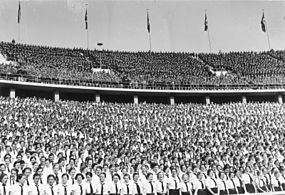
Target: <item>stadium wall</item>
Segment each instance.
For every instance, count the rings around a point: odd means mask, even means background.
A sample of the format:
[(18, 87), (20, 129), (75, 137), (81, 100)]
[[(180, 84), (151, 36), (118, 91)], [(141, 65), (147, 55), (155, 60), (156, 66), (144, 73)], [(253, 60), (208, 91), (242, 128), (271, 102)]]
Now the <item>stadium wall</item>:
[(285, 94), (285, 89), (249, 89), (243, 90), (239, 89), (225, 90), (169, 90), (147, 89), (114, 88), (80, 86), (53, 84), (29, 82), (5, 80), (0, 80), (0, 96), (10, 96), (11, 98), (20, 97), (33, 97), (51, 99), (55, 101), (65, 100), (107, 102), (128, 103), (132, 102), (136, 104), (141, 103), (164, 103), (162, 104), (196, 103), (207, 104), (214, 103), (223, 104), (221, 103), (240, 102), (244, 103), (251, 102), (276, 102), (283, 103), (283, 97)]

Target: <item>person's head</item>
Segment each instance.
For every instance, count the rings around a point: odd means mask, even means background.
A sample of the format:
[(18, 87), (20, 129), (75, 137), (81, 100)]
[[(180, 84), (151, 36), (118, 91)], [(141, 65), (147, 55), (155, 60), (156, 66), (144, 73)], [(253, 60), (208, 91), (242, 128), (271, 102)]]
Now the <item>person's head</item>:
[(23, 171), (23, 174), (27, 177), (25, 178), (29, 178), (30, 174), (31, 176), (32, 169), (30, 167), (26, 167)]
[(112, 178), (112, 179), (114, 183), (118, 183), (120, 179), (120, 178), (119, 174), (115, 173)]
[(76, 172), (75, 168), (70, 168), (69, 170), (69, 174), (71, 178), (74, 178), (76, 173)]
[(99, 176), (100, 182), (103, 183), (104, 183), (106, 178), (106, 174), (107, 173), (101, 172)]
[(37, 173), (36, 172), (33, 176), (34, 183), (37, 185), (39, 182), (41, 177), (42, 176)]
[(153, 174), (152, 173), (148, 173), (146, 177), (149, 182), (152, 182), (153, 180)]
[(208, 168), (207, 175), (211, 178), (212, 178), (214, 174), (213, 170), (209, 169)]
[(16, 171), (18, 170), (14, 168), (12, 169), (11, 169), (10, 173), (10, 177), (13, 178), (15, 178), (16, 179), (18, 171)]
[(84, 179), (84, 177), (82, 173), (77, 173), (75, 177), (75, 179), (80, 185)]
[(67, 184), (69, 177), (70, 176), (66, 173), (62, 174), (62, 178), (61, 176), (62, 180), (62, 184)]
[(137, 183), (139, 179), (139, 174), (140, 173), (136, 172), (133, 174), (133, 178), (134, 182), (136, 182)]
[(125, 174), (123, 178), (124, 178), (125, 183), (129, 183), (130, 177), (130, 175), (129, 174)]
[(54, 175), (51, 174), (47, 176), (47, 183), (51, 186), (53, 186), (55, 182), (56, 179)]
[(17, 181), (20, 185), (24, 185), (24, 184), (26, 180), (26, 176), (24, 174), (20, 174), (17, 176), (16, 183)]
[(59, 164), (57, 163), (56, 162), (53, 166), (53, 170), (55, 174), (58, 174), (59, 172)]
[(86, 176), (87, 181), (91, 182), (92, 180), (93, 175), (92, 172), (88, 172), (85, 174)]
[(226, 179), (225, 178), (225, 172), (219, 172), (219, 178), (222, 180)]
[(8, 175), (4, 173), (0, 176), (0, 179), (1, 183), (6, 185), (8, 180)]
[(157, 176), (159, 181), (162, 181), (164, 178), (164, 173), (161, 171), (160, 171)]
[(187, 174), (183, 174), (182, 176), (182, 180), (185, 182), (188, 182), (189, 180), (189, 176)]

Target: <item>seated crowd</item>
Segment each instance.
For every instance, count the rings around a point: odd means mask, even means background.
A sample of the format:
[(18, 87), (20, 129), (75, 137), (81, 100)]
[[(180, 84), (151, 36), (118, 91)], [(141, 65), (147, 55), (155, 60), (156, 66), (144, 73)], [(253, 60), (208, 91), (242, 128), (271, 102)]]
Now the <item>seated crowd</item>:
[(86, 195), (90, 194), (103, 195), (206, 195), (256, 193), (280, 191), (285, 191), (285, 150), (284, 146), (285, 130), (285, 105), (274, 103), (251, 103), (247, 104), (233, 103), (220, 105), (184, 104), (173, 105), (151, 104), (126, 104), (62, 101), (57, 102), (41, 99), (27, 98), (23, 99), (19, 98), (13, 99), (1, 97), (0, 102), (0, 195)]
[[(113, 83), (123, 83), (134, 88), (145, 86), (156, 88), (164, 86), (194, 86), (193, 89), (198, 86), (223, 86), (244, 85), (245, 87), (251, 85), (277, 85), (284, 84), (285, 66), (285, 51), (253, 52), (234, 52), (213, 54), (173, 52), (132, 52), (88, 50), (75, 48), (71, 49), (8, 43), (6, 42), (0, 42), (0, 52), (9, 61), (16, 62), (16, 64), (10, 65), (3, 64), (0, 66), (1, 74), (17, 74), (40, 78), (59, 80), (66, 80), (71, 84), (76, 81), (82, 81), (82, 85), (106, 82)], [(226, 70), (229, 75), (221, 77), (217, 76), (210, 70)], [(95, 73), (91, 69), (100, 67), (111, 70), (110, 73), (99, 72)]]

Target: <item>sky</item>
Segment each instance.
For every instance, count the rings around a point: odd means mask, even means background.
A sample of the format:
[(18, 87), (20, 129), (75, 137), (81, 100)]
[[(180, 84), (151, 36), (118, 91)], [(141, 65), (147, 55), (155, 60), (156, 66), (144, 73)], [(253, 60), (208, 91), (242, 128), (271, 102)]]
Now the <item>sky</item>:
[(84, 21), (86, 2), (88, 7), (88, 19), (89, 49), (98, 48), (97, 42), (103, 43), (103, 49), (109, 50), (132, 51), (149, 51), (149, 38), (146, 26), (146, 10), (149, 8), (152, 51), (175, 52), (210, 52), (208, 38), (208, 32), (204, 32), (204, 14), (207, 9), (210, 39), (212, 47), (212, 52), (249, 51), (263, 51), (269, 49), (267, 34), (261, 31), (261, 24), (262, 10), (264, 9), (265, 17), (271, 48), (277, 50), (285, 50), (285, 1), (246, 1), (214, 0), (210, 1), (186, 0), (21, 0), (21, 24), (17, 24), (18, 0), (0, 0), (0, 41), (10, 41), (14, 38), (17, 43), (20, 34), (19, 42), (29, 44), (73, 48), (87, 48), (87, 34)]

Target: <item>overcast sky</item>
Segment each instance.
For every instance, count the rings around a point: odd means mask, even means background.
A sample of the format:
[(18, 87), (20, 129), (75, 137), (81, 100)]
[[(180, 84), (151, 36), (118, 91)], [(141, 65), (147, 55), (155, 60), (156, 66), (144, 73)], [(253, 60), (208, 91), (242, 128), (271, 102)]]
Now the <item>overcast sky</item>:
[[(266, 33), (261, 31), (260, 23), (263, 9), (264, 9), (271, 43), (271, 48), (281, 50), (285, 49), (285, 1), (200, 1), (150, 0), (146, 1), (138, 0), (68, 0), (21, 0), (22, 14), (20, 29), (22, 43), (63, 47), (81, 47), (86, 48), (86, 35), (84, 19), (85, 11), (85, 2), (88, 2), (88, 15), (90, 48), (95, 48), (97, 42), (103, 42), (104, 49), (115, 50), (140, 51), (149, 49), (148, 35), (146, 27), (146, 9), (150, 8), (150, 15), (152, 46), (154, 51), (175, 51), (198, 52), (209, 52), (208, 37), (207, 32), (204, 32), (204, 10), (207, 9), (209, 28), (213, 52), (224, 51), (253, 51), (268, 50)], [(18, 33), (17, 15), (18, 5), (18, 0), (0, 0), (0, 41), (11, 41), (14, 37), (17, 41)]]

